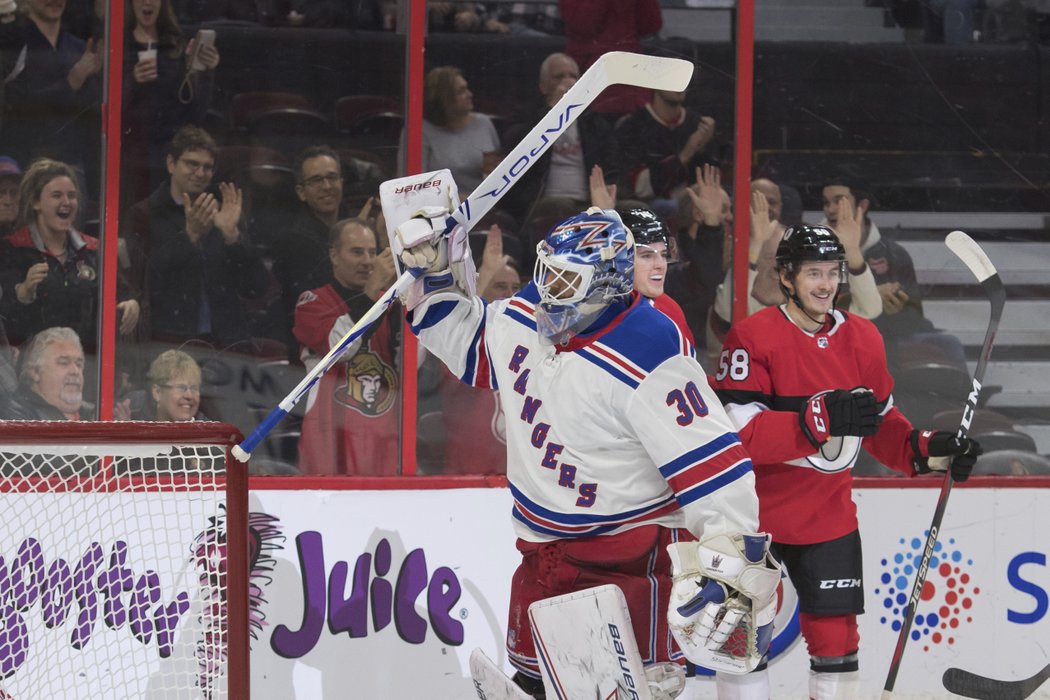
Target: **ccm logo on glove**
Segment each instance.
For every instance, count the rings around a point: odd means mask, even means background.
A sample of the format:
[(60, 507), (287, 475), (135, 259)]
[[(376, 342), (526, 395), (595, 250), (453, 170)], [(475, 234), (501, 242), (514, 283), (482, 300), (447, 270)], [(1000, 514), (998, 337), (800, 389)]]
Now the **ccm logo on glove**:
[(924, 474), (936, 471), (944, 472), (950, 469), (953, 480), (957, 482), (963, 482), (967, 480), (979, 456), (983, 453), (983, 449), (977, 441), (967, 437), (961, 437), (951, 431), (925, 431), (913, 430), (910, 437), (915, 458), (913, 463), (917, 473)]
[(812, 445), (818, 448), (833, 437), (840, 436), (856, 436), (860, 437), (875, 435), (882, 420), (874, 393), (865, 387), (857, 387), (851, 390), (830, 390), (819, 393), (808, 399), (803, 410), (799, 414), (801, 428)]

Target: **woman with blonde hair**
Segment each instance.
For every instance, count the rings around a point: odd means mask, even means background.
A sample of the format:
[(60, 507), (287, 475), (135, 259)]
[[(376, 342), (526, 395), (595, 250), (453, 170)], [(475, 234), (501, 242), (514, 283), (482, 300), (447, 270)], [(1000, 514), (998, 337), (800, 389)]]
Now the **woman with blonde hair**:
[[(86, 354), (95, 354), (97, 347), (97, 334), (99, 286), (99, 239), (77, 230), (75, 226), (81, 199), (75, 170), (65, 162), (43, 158), (34, 161), (24, 173), (19, 192), (19, 214), (15, 230), (5, 241), (7, 245), (0, 262), (0, 311), (9, 322), (8, 333), (12, 343), (19, 344), (43, 329), (58, 326), (73, 328), (81, 339)], [(119, 333), (129, 336), (138, 324), (139, 305), (126, 285), (118, 284)]]
[(180, 421), (207, 420), (199, 411), (202, 376), (201, 370), (194, 358), (184, 351), (172, 349), (161, 353), (151, 364), (147, 374), (153, 406), (150, 415), (131, 415), (137, 419), (164, 421)]

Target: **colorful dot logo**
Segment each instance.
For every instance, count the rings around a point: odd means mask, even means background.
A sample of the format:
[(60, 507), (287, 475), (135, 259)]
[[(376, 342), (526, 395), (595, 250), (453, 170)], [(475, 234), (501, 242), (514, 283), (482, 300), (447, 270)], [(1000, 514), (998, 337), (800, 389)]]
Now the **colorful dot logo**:
[[(975, 597), (980, 594), (980, 588), (973, 583), (969, 572), (973, 567), (973, 560), (965, 557), (952, 537), (946, 542), (938, 541), (935, 545), (910, 634), (910, 642), (923, 641), (923, 650), (928, 651), (936, 645), (955, 645), (957, 631), (961, 625), (972, 623), (971, 611)], [(900, 538), (900, 551), (892, 556), (881, 560), (882, 571), (879, 578), (879, 585), (873, 589), (884, 611), (879, 622), (890, 627), (895, 632), (899, 632), (903, 624), (903, 618), (915, 579), (916, 572), (921, 564), (926, 538)]]

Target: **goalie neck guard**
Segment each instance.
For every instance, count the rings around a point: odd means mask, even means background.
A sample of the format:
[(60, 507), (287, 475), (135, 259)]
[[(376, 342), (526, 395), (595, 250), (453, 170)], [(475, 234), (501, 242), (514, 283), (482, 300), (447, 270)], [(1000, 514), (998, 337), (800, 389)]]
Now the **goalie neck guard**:
[(633, 289), (634, 243), (632, 235), (615, 211), (592, 208), (586, 212), (569, 218), (554, 227), (537, 246), (537, 257), (533, 278), (539, 294), (540, 303), (537, 309), (537, 328), (542, 337), (557, 344), (564, 344), (573, 336), (587, 329), (605, 309), (618, 300), (627, 297)]

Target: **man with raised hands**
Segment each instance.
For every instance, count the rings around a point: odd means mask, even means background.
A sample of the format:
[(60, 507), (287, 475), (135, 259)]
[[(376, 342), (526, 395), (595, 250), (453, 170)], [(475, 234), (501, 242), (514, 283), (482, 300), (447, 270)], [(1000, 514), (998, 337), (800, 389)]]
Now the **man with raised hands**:
[[(859, 690), (857, 615), (864, 613), (860, 538), (850, 472), (862, 447), (882, 463), (908, 476), (950, 470), (953, 480), (966, 481), (982, 448), (976, 441), (945, 431), (918, 431), (893, 404), (892, 383), (881, 338), (872, 321), (835, 308), (840, 283), (847, 274), (846, 251), (833, 231), (827, 227), (799, 225), (788, 228), (776, 251), (776, 266), (786, 304), (768, 307), (732, 325), (721, 353), (714, 386), (752, 459), (761, 509), (760, 528), (773, 536), (772, 552), (782, 561), (799, 597), (801, 630), (810, 654), (810, 697), (819, 700), (855, 698)], [(715, 676), (720, 699), (767, 700), (770, 684), (764, 664), (754, 674)], [(849, 585), (823, 585), (830, 580)]]
[[(535, 697), (544, 697), (537, 651), (527, 611), (535, 601), (612, 582), (624, 592), (643, 664), (666, 671), (666, 663), (688, 658), (709, 667), (740, 673), (754, 668), (768, 644), (780, 572), (767, 553), (767, 536), (757, 532), (758, 513), (750, 462), (679, 328), (633, 290), (634, 240), (615, 211), (592, 208), (555, 226), (539, 244), (533, 281), (512, 297), (489, 303), (472, 294), (471, 269), (463, 267), (459, 231), (444, 236), (446, 215), (457, 203), (452, 197), (446, 210), (434, 206), (407, 220), (390, 217), (391, 246), (402, 264), (421, 275), (403, 298), (412, 332), (465, 383), (497, 390), (506, 420), (508, 476), (521, 561), (512, 579), (507, 645), (517, 684)], [(749, 642), (736, 656), (723, 648), (725, 636), (739, 628)], [(438, 177), (432, 173), (420, 176), (424, 193)], [(395, 189), (411, 194), (416, 186), (407, 182)]]

